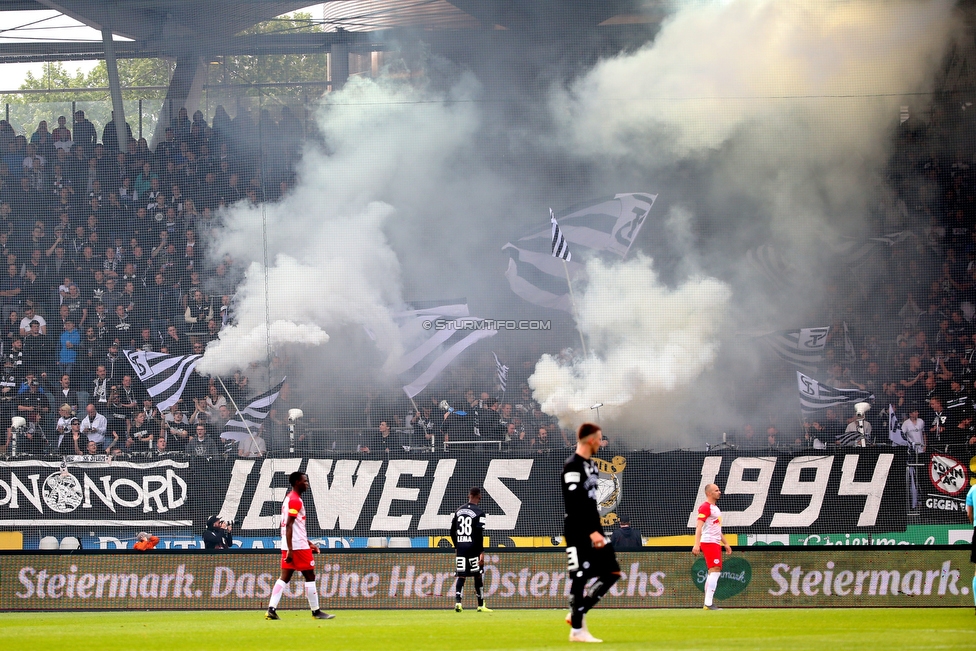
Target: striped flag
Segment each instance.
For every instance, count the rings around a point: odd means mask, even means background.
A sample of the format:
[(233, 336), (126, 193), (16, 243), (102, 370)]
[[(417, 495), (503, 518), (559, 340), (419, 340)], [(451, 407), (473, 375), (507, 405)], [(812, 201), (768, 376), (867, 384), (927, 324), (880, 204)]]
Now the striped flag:
[(812, 378), (798, 371), (797, 376), (799, 396), (802, 412), (812, 412), (835, 406), (867, 401), (872, 401), (876, 398), (871, 392), (854, 389), (839, 389), (823, 384)]
[(496, 353), (492, 351), (493, 356), (496, 364), (498, 383), (503, 395), (506, 391), (507, 379), (507, 375), (509, 368), (505, 365), (501, 363)]
[(853, 342), (850, 336), (849, 329), (846, 321), (843, 322), (844, 333), (845, 361), (852, 362), (856, 361), (857, 355)]
[(816, 372), (818, 365), (824, 361), (824, 348), (829, 331), (829, 327), (803, 328), (795, 330), (789, 330), (771, 333), (761, 338), (782, 360), (805, 372), (810, 373)]
[(795, 271), (788, 263), (787, 258), (778, 249), (771, 245), (765, 244), (749, 250), (746, 254), (746, 261), (753, 269), (773, 286), (782, 289), (792, 287), (795, 283), (794, 279)]
[(423, 307), (396, 315), (402, 340), (407, 343), (408, 349), (391, 370), (396, 374), (413, 378), (402, 387), (411, 399), (421, 392), (455, 359), (463, 352), (478, 341), (497, 334), (497, 329), (493, 329), (484, 319), (470, 316), (467, 304), (459, 302)]
[(892, 404), (889, 404), (888, 411), (888, 427), (889, 439), (892, 444), (898, 446), (907, 446), (909, 442), (905, 439), (904, 435), (899, 426), (896, 410)]
[(284, 378), (278, 385), (254, 398), (248, 405), (225, 424), (224, 430), (219, 437), (226, 440), (240, 441), (249, 437), (248, 427), (253, 432), (257, 431), (262, 423), (268, 416), (274, 403), (278, 397), (285, 380)]
[(203, 356), (199, 354), (179, 356), (140, 350), (123, 350), (125, 355), (137, 376), (161, 412), (173, 406), (180, 398), (195, 367), (196, 362)]
[(560, 258), (568, 262), (572, 260), (571, 252), (567, 243), (560, 229), (552, 209), (550, 207), (551, 233), (551, 254), (553, 257)]
[(560, 234), (567, 246), (572, 246), (577, 260), (606, 252), (625, 257), (657, 198), (657, 194), (639, 193), (623, 193), (586, 202), (551, 215), (550, 228), (536, 228), (524, 236), (503, 246), (511, 255), (505, 275), (513, 292), (528, 302), (545, 307), (560, 309), (569, 312), (573, 311), (566, 279), (567, 269), (572, 280), (584, 272), (584, 264), (557, 257), (554, 242), (553, 221), (558, 217)]

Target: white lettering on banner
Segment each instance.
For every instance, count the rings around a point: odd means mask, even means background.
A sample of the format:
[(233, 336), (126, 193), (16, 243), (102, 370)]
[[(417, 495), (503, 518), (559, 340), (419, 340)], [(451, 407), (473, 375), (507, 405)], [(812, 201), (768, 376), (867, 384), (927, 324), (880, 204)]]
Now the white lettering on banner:
[(84, 500), (81, 508), (92, 508), (91, 496), (92, 492), (106, 506), (114, 513), (116, 513), (115, 504), (111, 497), (111, 475), (105, 475), (98, 478), (102, 484), (102, 490), (100, 491), (95, 483), (86, 473), (83, 480)]
[(420, 492), (419, 488), (406, 488), (398, 486), (400, 477), (405, 474), (415, 477), (424, 477), (428, 465), (427, 461), (400, 459), (388, 461), (384, 487), (377, 507), (377, 511), (372, 520), (371, 525), (371, 530), (390, 531), (404, 531), (409, 529), (412, 516), (408, 514), (397, 516), (390, 516), (390, 509), (394, 500), (416, 502)]
[(272, 502), (277, 506), (282, 502), (289, 489), (285, 487), (271, 488), (275, 475), (281, 473), (286, 475), (299, 470), (302, 459), (297, 458), (289, 459), (266, 459), (262, 464), (257, 487), (251, 501), (250, 507), (242, 524), (242, 529), (273, 529), (279, 527), (280, 512), (278, 508), (273, 509), (274, 515), (261, 516), (262, 511), (265, 503)]
[[(306, 469), (314, 502), (315, 523), (323, 531), (338, 529), (355, 530), (359, 524), (367, 499), (384, 462), (371, 460), (361, 461), (350, 459), (308, 459)], [(400, 476), (404, 474), (419, 478), (425, 477), (429, 462), (416, 460), (392, 460), (387, 462), (382, 493), (369, 527), (374, 531), (403, 531), (411, 529), (412, 515), (391, 515), (394, 501), (419, 502), (420, 488), (399, 487)], [(523, 501), (504, 484), (503, 479), (528, 480), (534, 463), (534, 459), (495, 459), (490, 462), (482, 485), (500, 510), (502, 514), (487, 515), (486, 529), (511, 530), (515, 528)], [(300, 469), (300, 460), (295, 459), (263, 461), (259, 478), (247, 515), (241, 525), (241, 530), (277, 528), (276, 516), (260, 516), (265, 504), (283, 500), (286, 488), (271, 489), (276, 473), (286, 474)], [(417, 530), (443, 530), (449, 528), (451, 515), (440, 513), (448, 486), (457, 466), (457, 459), (440, 459), (436, 465), (423, 511), (416, 524)], [(236, 506), (245, 501), (245, 489), (250, 466), (235, 465), (221, 513), (236, 514)]]
[(697, 525), (697, 511), (698, 507), (705, 499), (705, 487), (709, 484), (714, 483), (720, 470), (722, 462), (722, 457), (718, 456), (706, 456), (703, 461), (701, 473), (701, 480), (696, 499), (692, 510), (689, 516), (687, 527), (694, 529)]
[(307, 466), (318, 526), (323, 530), (331, 530), (336, 528), (337, 524), (340, 529), (351, 530), (356, 527), (370, 490), (382, 466), (382, 461), (337, 460), (332, 471), (332, 483), (328, 483), (328, 475), (332, 460), (309, 459)]
[[(183, 506), (187, 497), (187, 484), (184, 479), (168, 467), (165, 475), (144, 475), (137, 480), (124, 477), (113, 479), (110, 474), (99, 477), (100, 486), (85, 472), (80, 482), (73, 474), (56, 472), (47, 478), (44, 495), (38, 492), (38, 474), (28, 475), (29, 487), (15, 473), (11, 472), (9, 484), (0, 481), (0, 490), (5, 491), (0, 505), (12, 509), (21, 509), (21, 495), (40, 514), (45, 514), (45, 506), (59, 514), (71, 513), (79, 507), (86, 509), (93, 509), (92, 494), (109, 510), (116, 514), (118, 506), (129, 508), (140, 508), (143, 513), (157, 512), (161, 514)], [(11, 520), (0, 519), (0, 523), (9, 524)]]
[(457, 463), (457, 459), (441, 459), (435, 469), (434, 475), (425, 509), (418, 522), (417, 530), (445, 530), (450, 528), (452, 514), (441, 515), (439, 513), (449, 481), (453, 475)]
[[(750, 526), (762, 517), (768, 497), (770, 487), (776, 462), (776, 457), (740, 457), (733, 460), (724, 491), (725, 495), (736, 494), (752, 495), (753, 499), (750, 505), (745, 510), (740, 512), (722, 510), (722, 525), (727, 527), (744, 526)], [(758, 470), (758, 476), (755, 481), (749, 481), (744, 479), (745, 470)]]
[(926, 499), (925, 506), (930, 509), (955, 512), (962, 511), (963, 507), (961, 502), (950, 499), (940, 498), (933, 498), (931, 497)]
[(883, 596), (894, 595), (916, 596), (937, 594), (942, 597), (948, 593), (954, 595), (965, 595), (970, 592), (967, 586), (958, 587), (957, 583), (961, 576), (961, 570), (951, 568), (951, 561), (945, 561), (939, 569), (912, 569), (901, 574), (898, 570), (873, 569), (869, 570), (838, 570), (834, 561), (827, 561), (823, 569), (805, 569), (801, 566), (791, 567), (785, 563), (775, 563), (771, 569), (771, 578), (777, 587), (768, 591), (771, 596), (783, 596), (787, 594), (812, 597), (821, 593), (826, 596), (845, 597), (849, 595)]
[(506, 478), (524, 481), (529, 478), (534, 459), (493, 459), (489, 465), (483, 485), (484, 489), (502, 511), (502, 515), (489, 514), (486, 518), (486, 529), (501, 530), (511, 530), (515, 528), (521, 508), (522, 502), (500, 479)]
[[(798, 513), (774, 513), (770, 523), (770, 528), (811, 526), (820, 517), (834, 460), (834, 456), (802, 456), (791, 459), (787, 466), (780, 491), (781, 495), (810, 495), (810, 502), (804, 510)], [(759, 520), (764, 513), (777, 460), (775, 457), (739, 457), (733, 460), (723, 493), (727, 495), (740, 494), (753, 495), (753, 500), (744, 511), (723, 510), (723, 527), (747, 527)], [(855, 481), (855, 475), (861, 454), (849, 454), (844, 457), (838, 491), (838, 496), (866, 496), (865, 504), (858, 518), (857, 526), (868, 527), (876, 525), (894, 454), (878, 453), (871, 479), (867, 481)], [(703, 460), (699, 493), (688, 519), (688, 528), (695, 528), (697, 520), (697, 507), (704, 499), (704, 486), (714, 483), (721, 469), (722, 457), (710, 456)], [(815, 473), (813, 481), (800, 481), (803, 468), (813, 468)], [(760, 471), (755, 481), (744, 480), (744, 471), (751, 469)]]
[(253, 460), (240, 460), (235, 460), (224, 501), (218, 513), (218, 518), (224, 521), (233, 521), (237, 520), (237, 515), (247, 479), (255, 463)]
[[(769, 527), (808, 527), (818, 519), (826, 492), (830, 473), (834, 461), (834, 456), (801, 456), (791, 460), (787, 467), (780, 493), (784, 495), (810, 495), (810, 502), (806, 509), (798, 513), (775, 513)], [(801, 471), (807, 468), (813, 469), (816, 477), (811, 481), (800, 482)]]
[(860, 456), (855, 454), (845, 456), (843, 464), (841, 482), (837, 493), (842, 496), (851, 495), (862, 495), (866, 496), (865, 504), (859, 517), (857, 526), (875, 526), (888, 476), (894, 457), (892, 453), (884, 453), (878, 455), (874, 471), (870, 480), (866, 482), (856, 482), (854, 479)]
[(43, 508), (41, 505), (41, 500), (38, 489), (38, 484), (39, 474), (27, 475), (32, 485), (32, 490), (23, 484), (16, 474), (11, 473), (11, 493), (10, 508), (20, 508), (18, 501), (18, 493), (22, 492), (24, 496), (30, 503), (34, 505), (38, 512), (43, 512)]

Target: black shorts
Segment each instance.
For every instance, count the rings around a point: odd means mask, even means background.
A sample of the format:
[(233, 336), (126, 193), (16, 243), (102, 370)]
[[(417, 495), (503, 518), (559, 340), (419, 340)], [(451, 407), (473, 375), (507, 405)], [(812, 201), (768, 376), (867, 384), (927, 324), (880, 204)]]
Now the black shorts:
[(461, 577), (474, 576), (482, 574), (483, 570), (481, 566), (480, 555), (471, 557), (463, 556), (456, 556), (456, 576)]
[(598, 576), (620, 572), (620, 567), (617, 561), (612, 545), (608, 544), (600, 548), (593, 547), (591, 540), (587, 538), (582, 540), (567, 540), (567, 568), (572, 578), (582, 572), (579, 578)]

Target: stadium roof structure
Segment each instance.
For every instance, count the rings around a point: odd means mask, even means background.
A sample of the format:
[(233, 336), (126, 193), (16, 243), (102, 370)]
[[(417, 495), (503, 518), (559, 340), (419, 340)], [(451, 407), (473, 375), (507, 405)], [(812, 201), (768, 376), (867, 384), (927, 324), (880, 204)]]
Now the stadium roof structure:
[[(664, 0), (329, 0), (323, 3), (280, 0), (0, 0), (0, 11), (55, 10), (97, 30), (105, 30), (130, 40), (114, 42), (118, 58), (159, 57), (282, 54), (328, 50), (334, 43), (370, 47), (384, 40), (390, 30), (420, 29), (437, 38), (436, 32), (478, 31), (512, 31), (557, 39), (594, 28), (634, 22), (634, 15), (663, 4)], [(106, 55), (102, 41), (69, 40), (38, 42), (23, 40), (0, 42), (0, 63), (100, 59)], [(319, 33), (287, 33), (240, 36), (241, 32), (260, 22), (313, 5), (325, 4), (330, 27)]]
[[(167, 124), (170, 111), (196, 104), (205, 76), (205, 62), (227, 55), (274, 55), (308, 53), (330, 53), (330, 85), (340, 87), (349, 75), (349, 53), (387, 50), (392, 42), (421, 39), (434, 51), (446, 53), (448, 57), (470, 55), (474, 44), (488, 45), (501, 53), (528, 43), (555, 43), (580, 49), (622, 48), (620, 34), (639, 26), (639, 41), (645, 40), (665, 15), (666, 0), (327, 0), (317, 3), (299, 0), (0, 0), (0, 11), (55, 10), (101, 32), (102, 40), (39, 40), (12, 36), (17, 30), (8, 30), (0, 40), (0, 63), (105, 59), (107, 66), (114, 111), (124, 117), (116, 63), (118, 58), (168, 58), (177, 61), (159, 119)], [(321, 31), (307, 32), (283, 31), (257, 34), (241, 34), (256, 24), (317, 4), (325, 4)]]

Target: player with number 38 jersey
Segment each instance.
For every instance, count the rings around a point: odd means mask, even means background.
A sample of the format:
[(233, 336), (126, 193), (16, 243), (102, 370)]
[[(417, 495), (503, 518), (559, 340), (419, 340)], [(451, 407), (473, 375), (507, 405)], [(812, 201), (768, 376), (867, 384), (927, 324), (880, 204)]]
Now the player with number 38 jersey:
[(456, 567), (455, 612), (462, 612), (463, 587), (467, 576), (474, 576), (475, 589), (478, 605), (477, 612), (493, 612), (484, 605), (483, 590), (484, 539), (486, 515), (479, 507), (482, 489), (475, 487), (469, 490), (469, 501), (453, 514), (450, 529), (451, 540), (456, 550)]

